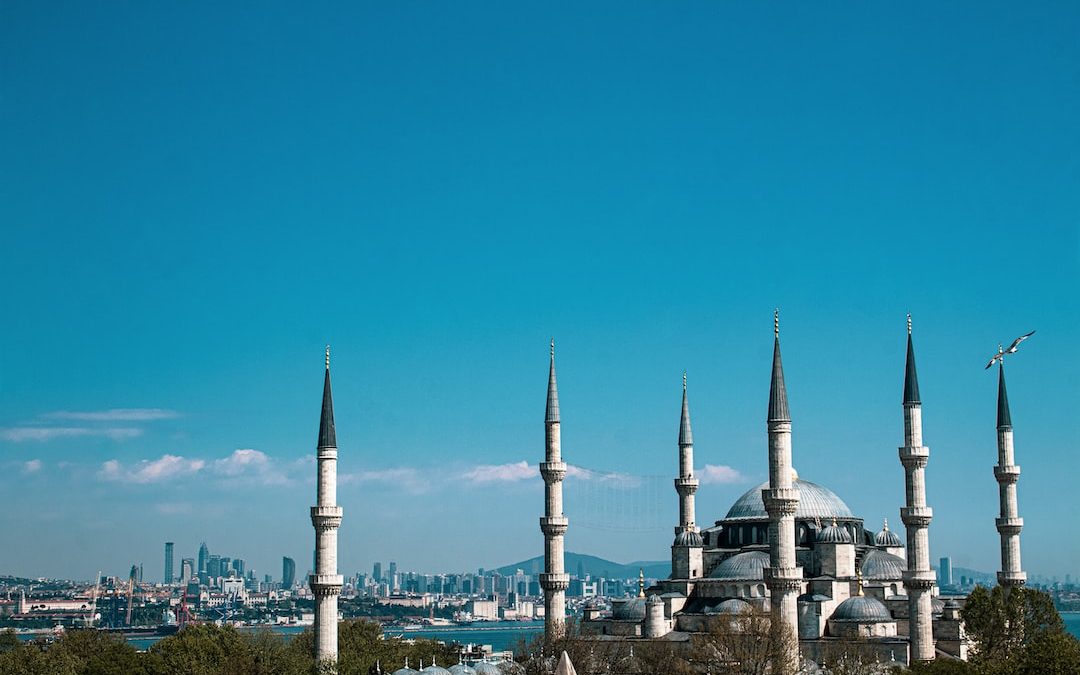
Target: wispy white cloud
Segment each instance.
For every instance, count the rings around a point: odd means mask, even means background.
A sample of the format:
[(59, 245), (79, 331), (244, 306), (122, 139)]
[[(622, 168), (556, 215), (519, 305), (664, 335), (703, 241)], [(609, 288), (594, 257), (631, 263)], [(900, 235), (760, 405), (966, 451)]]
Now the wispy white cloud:
[(706, 464), (703, 468), (699, 469), (697, 474), (702, 484), (733, 484), (745, 482), (747, 479), (737, 470), (729, 466), (723, 465), (716, 465)]
[(103, 422), (114, 422), (118, 421), (137, 422), (153, 421), (180, 417), (180, 413), (172, 410), (157, 408), (119, 408), (100, 411), (58, 411), (42, 415), (43, 418), (52, 419)]
[(104, 462), (101, 469), (98, 473), (98, 477), (104, 480), (127, 482), (142, 484), (160, 482), (181, 476), (197, 473), (205, 468), (206, 462), (200, 459), (190, 459), (180, 456), (166, 454), (156, 460), (142, 460), (133, 465), (126, 467), (115, 459)]
[(11, 427), (0, 429), (0, 439), (15, 442), (43, 442), (62, 438), (103, 437), (115, 440), (124, 440), (138, 437), (143, 433), (142, 429), (131, 427)]
[(531, 479), (540, 479), (537, 467), (523, 460), (519, 462), (494, 465), (479, 465), (462, 473), (463, 478), (479, 483), (514, 482)]
[(238, 449), (226, 458), (214, 460), (211, 465), (213, 473), (231, 480), (242, 480), (255, 482), (262, 485), (280, 485), (289, 482), (285, 473), (279, 469), (274, 461), (264, 453), (255, 449)]
[(39, 472), (42, 468), (42, 462), (38, 459), (33, 459), (22, 463), (22, 474), (31, 474)]
[(604, 483), (616, 488), (631, 489), (640, 487), (643, 483), (645, 477), (621, 472), (598, 471), (568, 464), (567, 477)]

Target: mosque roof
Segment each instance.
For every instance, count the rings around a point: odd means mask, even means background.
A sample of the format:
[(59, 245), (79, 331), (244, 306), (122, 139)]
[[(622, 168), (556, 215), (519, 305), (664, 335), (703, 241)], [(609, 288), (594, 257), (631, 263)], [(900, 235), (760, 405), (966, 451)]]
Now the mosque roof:
[(434, 664), (433, 664), (426, 667), (420, 671), (420, 675), (451, 675), (449, 671), (446, 669)]
[(714, 606), (707, 607), (703, 610), (705, 614), (724, 614), (728, 615), (748, 613), (752, 610), (751, 606), (746, 601), (736, 598), (732, 598), (724, 601)]
[(748, 551), (731, 556), (720, 563), (710, 574), (710, 578), (722, 580), (760, 580), (764, 578), (763, 569), (769, 565), (769, 554), (762, 551)]
[[(792, 486), (800, 491), (800, 498), (795, 516), (798, 519), (854, 519), (855, 517), (849, 508), (840, 497), (827, 488), (795, 477)], [(769, 487), (767, 480), (743, 494), (730, 508), (724, 520), (768, 520), (762, 497), (762, 490)]]
[(419, 671), (414, 669), (405, 667), (394, 671), (393, 675), (418, 675)]
[(453, 675), (476, 675), (476, 670), (462, 663), (451, 665), (447, 670)]
[(904, 560), (897, 556), (881, 550), (872, 549), (868, 551), (862, 561), (861, 572), (863, 578), (870, 580), (901, 580), (906, 566)]
[(687, 530), (676, 535), (674, 542), (674, 546), (681, 546), (698, 547), (703, 546), (703, 538), (697, 531)]
[(883, 530), (877, 533), (874, 539), (875, 545), (886, 547), (900, 547), (904, 545), (896, 533), (889, 530), (887, 520), (883, 525)]
[(613, 603), (612, 618), (616, 620), (634, 620), (639, 621), (644, 619), (646, 615), (645, 598), (636, 598), (624, 601), (617, 601)]
[(473, 668), (478, 675), (502, 675), (502, 671), (495, 665), (487, 662), (479, 662), (474, 664)]
[(839, 527), (835, 522), (817, 533), (815, 540), (817, 543), (836, 544), (853, 544), (852, 538), (846, 529)]
[(839, 605), (830, 617), (832, 621), (867, 623), (891, 622), (895, 620), (885, 605), (879, 599), (869, 596), (855, 596), (846, 600)]

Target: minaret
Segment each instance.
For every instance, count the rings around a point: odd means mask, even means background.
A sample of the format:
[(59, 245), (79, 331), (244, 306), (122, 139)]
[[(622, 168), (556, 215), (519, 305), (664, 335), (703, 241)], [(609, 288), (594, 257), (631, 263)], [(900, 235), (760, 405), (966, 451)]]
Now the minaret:
[(1001, 569), (998, 574), (998, 583), (1007, 590), (1026, 583), (1026, 574), (1021, 567), (1020, 534), (1024, 520), (1018, 516), (1017, 495), (1016, 486), (1021, 470), (1014, 462), (1013, 431), (1004, 375), (1003, 359), (999, 359), (999, 380), (997, 410), (997, 428), (998, 462), (994, 469), (994, 475), (999, 485), (1000, 505), (1000, 517), (996, 519), (996, 526), (1001, 538)]
[(925, 473), (930, 449), (922, 444), (921, 406), (911, 331), (911, 320), (908, 314), (908, 336), (903, 399), (904, 421), (904, 446), (899, 448), (899, 458), (905, 470), (906, 504), (900, 511), (901, 520), (905, 524), (907, 539), (907, 569), (904, 573), (903, 578), (909, 601), (909, 636), (912, 661), (929, 661), (935, 658), (932, 622), (932, 595), (935, 582), (935, 573), (930, 566), (928, 533), (928, 527), (932, 517), (932, 509), (926, 505)]
[(772, 617), (781, 627), (794, 649), (787, 664), (779, 664), (778, 672), (787, 674), (795, 671), (798, 666), (798, 617), (797, 600), (802, 588), (802, 569), (797, 566), (795, 555), (795, 517), (800, 495), (793, 485), (791, 423), (782, 368), (777, 311), (774, 315), (774, 350), (767, 422), (769, 449), (769, 488), (763, 490), (763, 501), (770, 520), (769, 531), (770, 563), (765, 570), (765, 579), (770, 590)]
[(675, 488), (679, 496), (679, 525), (675, 527), (675, 537), (672, 547), (672, 579), (689, 579), (701, 576), (703, 564), (702, 559), (703, 540), (696, 525), (695, 506), (695, 494), (700, 483), (693, 475), (693, 442), (688, 401), (686, 375), (684, 371), (682, 405), (678, 440), (679, 452), (679, 475), (674, 481)]
[(545, 420), (546, 436), (546, 461), (540, 464), (540, 472), (545, 484), (545, 516), (540, 519), (540, 526), (545, 538), (545, 571), (540, 576), (540, 584), (545, 594), (545, 636), (550, 640), (561, 635), (565, 624), (565, 592), (569, 585), (569, 575), (564, 572), (564, 537), (569, 521), (563, 513), (562, 484), (566, 474), (566, 466), (561, 457), (559, 409), (556, 380), (554, 338), (551, 342), (549, 377)]
[(342, 576), (337, 573), (337, 532), (344, 512), (336, 503), (337, 465), (337, 449), (330, 376), (330, 349), (326, 347), (326, 363), (320, 425), (317, 446), (317, 505), (310, 508), (311, 519), (316, 532), (316, 550), (315, 573), (310, 576), (309, 583), (315, 599), (315, 661), (332, 672), (336, 672), (338, 653), (338, 599), (343, 583)]

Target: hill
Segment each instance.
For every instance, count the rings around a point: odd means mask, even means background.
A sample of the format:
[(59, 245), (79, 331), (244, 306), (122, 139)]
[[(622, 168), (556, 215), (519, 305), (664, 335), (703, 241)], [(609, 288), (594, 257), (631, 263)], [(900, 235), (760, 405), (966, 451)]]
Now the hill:
[[(566, 571), (572, 576), (578, 576), (582, 574), (598, 577), (624, 579), (637, 577), (640, 569), (644, 571), (645, 576), (649, 578), (666, 578), (670, 577), (671, 567), (669, 561), (638, 561), (627, 563), (618, 563), (592, 555), (567, 552), (565, 556)], [(532, 575), (543, 571), (544, 559), (542, 555), (517, 563), (505, 565), (495, 570), (505, 576), (513, 574), (519, 569)]]

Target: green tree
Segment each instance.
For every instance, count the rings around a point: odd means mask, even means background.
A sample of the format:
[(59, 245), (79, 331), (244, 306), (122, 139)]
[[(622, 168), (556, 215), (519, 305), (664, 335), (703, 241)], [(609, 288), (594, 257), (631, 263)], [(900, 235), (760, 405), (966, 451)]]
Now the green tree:
[(1064, 624), (1048, 594), (1037, 590), (1018, 587), (1007, 591), (999, 585), (990, 590), (979, 586), (972, 591), (961, 613), (968, 634), (972, 642), (972, 663), (977, 665), (984, 664), (990, 666), (1000, 665), (1019, 655), (1028, 645), (1048, 634), (1064, 634)]
[(126, 642), (122, 636), (93, 630), (74, 630), (66, 633), (46, 650), (46, 659), (56, 672), (73, 672), (79, 675), (140, 675), (146, 672), (146, 660), (141, 658), (136, 649)]

